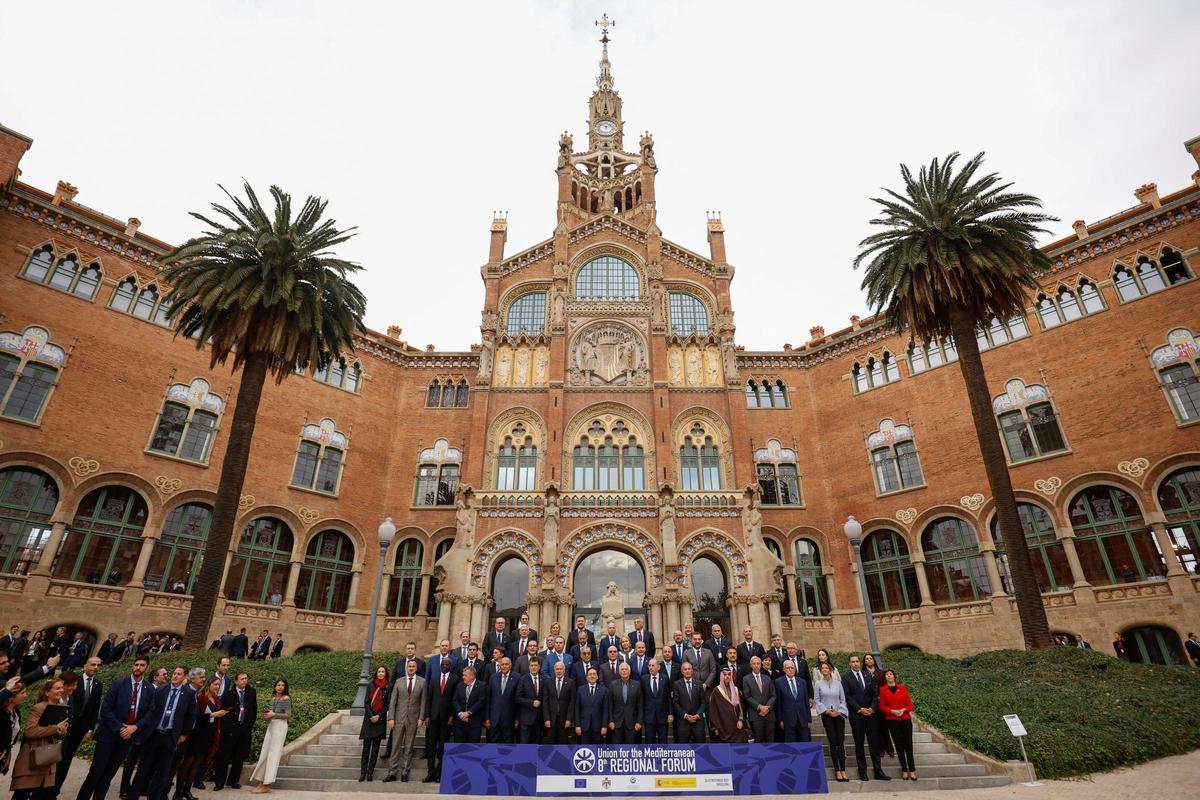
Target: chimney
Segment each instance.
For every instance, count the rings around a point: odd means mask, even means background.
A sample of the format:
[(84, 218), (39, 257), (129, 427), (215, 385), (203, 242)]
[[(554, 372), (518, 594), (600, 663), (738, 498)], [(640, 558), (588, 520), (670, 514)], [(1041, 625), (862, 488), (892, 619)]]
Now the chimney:
[(491, 224), (489, 263), (498, 264), (504, 259), (504, 247), (507, 236), (507, 212), (496, 211)]
[(1085, 220), (1078, 220), (1073, 223), (1072, 227), (1078, 239), (1081, 240), (1086, 239), (1089, 235), (1087, 226)]
[(1147, 183), (1135, 190), (1135, 195), (1141, 203), (1150, 205), (1153, 209), (1161, 207), (1161, 201), (1158, 194), (1157, 185), (1154, 183)]
[(1200, 166), (1200, 135), (1189, 140), (1184, 143), (1185, 148), (1193, 156), (1196, 161), (1198, 166)]
[(57, 181), (56, 190), (52, 201), (53, 205), (61, 205), (65, 202), (73, 201), (78, 192), (78, 188), (62, 180)]
[(861, 317), (858, 315), (852, 315), (850, 319), (851, 324), (851, 328), (854, 332), (861, 328)]
[(825, 330), (823, 326), (814, 326), (810, 328), (810, 344), (822, 342), (825, 338)]
[(135, 217), (130, 217), (127, 222), (126, 229), (125, 227), (124, 235), (131, 238), (136, 235), (141, 223), (140, 220)]
[(724, 239), (724, 226), (719, 212), (708, 211), (707, 218), (708, 241), (710, 245), (710, 256), (715, 263), (722, 264), (727, 263)]
[(387, 329), (386, 335), (391, 338), (395, 339), (399, 339), (402, 333), (402, 329), (396, 325), (389, 325)]

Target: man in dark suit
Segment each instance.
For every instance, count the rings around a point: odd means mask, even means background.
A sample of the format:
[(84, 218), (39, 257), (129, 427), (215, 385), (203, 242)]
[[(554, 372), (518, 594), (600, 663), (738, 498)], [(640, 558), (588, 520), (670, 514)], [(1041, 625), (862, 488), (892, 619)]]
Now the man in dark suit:
[(718, 670), (715, 658), (710, 648), (703, 644), (700, 632), (694, 632), (692, 638), (693, 646), (684, 652), (683, 663), (692, 665), (695, 674), (695, 678), (701, 682), (706, 690), (716, 684)]
[(774, 741), (776, 692), (774, 681), (770, 675), (762, 671), (762, 659), (758, 656), (753, 656), (750, 660), (750, 672), (741, 680), (742, 695), (745, 705), (745, 718), (751, 735), (756, 743), (766, 743)]
[(511, 641), (506, 654), (514, 663), (523, 656), (527, 655), (531, 655), (537, 652), (537, 640), (531, 638), (528, 626), (522, 626), (519, 630), (517, 636)]
[(588, 645), (594, 647), (596, 643), (595, 637), (591, 630), (586, 627), (586, 618), (581, 615), (576, 617), (575, 622), (575, 626), (572, 631), (570, 640), (573, 648), (578, 639), (578, 635), (583, 634)]
[(792, 661), (795, 667), (797, 677), (804, 678), (810, 701), (814, 698), (814, 689), (811, 682), (811, 677), (812, 673), (809, 664), (805, 658), (803, 652), (799, 650), (795, 642), (791, 641), (786, 644), (787, 656), (785, 660)]
[[(58, 655), (65, 660), (69, 657), (74, 637), (68, 636), (65, 626), (58, 626), (56, 630), (53, 638), (50, 642), (48, 651), (50, 655)], [(64, 669), (68, 669), (70, 665), (64, 663)]]
[(430, 657), (427, 663), (425, 675), (427, 684), (432, 686), (434, 681), (438, 681), (443, 671), (441, 661), (449, 662), (449, 670), (453, 673), (457, 673), (457, 659), (450, 653), (450, 643), (449, 639), (442, 639), (439, 645), (439, 651)]
[(506, 630), (507, 620), (503, 617), (495, 617), (493, 630), (489, 631), (483, 641), (483, 655), (486, 660), (491, 660), (494, 647), (498, 646), (501, 653), (506, 653), (509, 645), (514, 637)]
[(645, 624), (643, 619), (639, 617), (634, 620), (634, 629), (627, 635), (635, 651), (638, 642), (645, 642), (645, 653), (653, 655), (656, 651), (654, 634), (645, 628)]
[(726, 665), (726, 651), (733, 643), (724, 635), (720, 624), (713, 624), (711, 628), (711, 635), (709, 639), (704, 642), (704, 646), (712, 652), (716, 661), (717, 671), (724, 669)]
[(682, 677), (674, 684), (672, 701), (676, 727), (675, 743), (680, 744), (703, 744), (705, 740), (705, 718), (706, 703), (705, 696), (706, 688), (703, 683), (694, 677), (692, 662), (685, 662), (681, 669)]
[(266, 660), (270, 653), (272, 643), (268, 631), (263, 631), (261, 638), (255, 647), (252, 658), (259, 660)]
[(607, 691), (600, 680), (599, 670), (594, 666), (586, 672), (586, 681), (578, 690), (575, 703), (575, 733), (579, 744), (597, 745), (604, 743), (604, 734), (608, 723), (607, 708), (608, 704)]
[(222, 656), (218, 660), (214, 674), (214, 677), (220, 678), (221, 682), (218, 688), (221, 698), (233, 685), (234, 676), (230, 674), (231, 659), (227, 656)]
[(543, 724), (545, 731), (544, 744), (568, 744), (568, 731), (571, 726), (574, 715), (576, 693), (575, 684), (572, 679), (566, 676), (566, 668), (562, 661), (554, 664), (554, 676), (546, 681), (543, 704)]
[(113, 660), (113, 655), (114, 651), (119, 645), (118, 637), (116, 633), (110, 633), (106, 639), (101, 645), (97, 655), (101, 660), (102, 664), (106, 664)]
[[(531, 626), (529, 616), (527, 612), (522, 612), (518, 619), (517, 628), (518, 633), (523, 628), (528, 629), (528, 637), (535, 643), (533, 647), (536, 651), (536, 644), (539, 640), (537, 630)], [(553, 632), (547, 630), (548, 634)]]
[(405, 644), (405, 655), (396, 661), (392, 673), (392, 685), (405, 678), (409, 675), (407, 663), (410, 661), (415, 661), (417, 666), (415, 675), (420, 676), (426, 676), (427, 672), (426, 660), (416, 655), (416, 642), (410, 641)]
[(221, 719), (220, 744), (213, 767), (214, 791), (218, 791), (227, 785), (235, 789), (241, 788), (240, 780), (244, 763), (249, 754), (253, 728), (257, 719), (258, 711), (255, 689), (249, 685), (248, 674), (240, 671), (235, 677), (234, 686), (221, 697), (222, 708), (230, 711)]
[(1092, 647), (1089, 643), (1085, 641), (1082, 634), (1075, 634), (1074, 639), (1073, 646), (1079, 649), (1092, 649)]
[(608, 687), (609, 718), (610, 743), (621, 744), (639, 744), (644, 710), (640, 682), (631, 679), (631, 666), (627, 663), (622, 663), (619, 669), (619, 679)]
[(226, 633), (219, 638), (220, 644), (218, 649), (227, 656), (231, 655), (232, 646), (235, 636), (232, 629), (227, 629)]
[(610, 684), (620, 679), (620, 666), (624, 663), (620, 658), (618, 654), (620, 648), (609, 646), (606, 652), (606, 658), (600, 670), (600, 680), (606, 685)]
[(662, 677), (666, 679), (669, 685), (673, 685), (675, 681), (681, 677), (680, 668), (682, 661), (676, 661), (674, 655), (675, 650), (673, 645), (664, 645), (661, 654), (661, 658), (657, 659)]
[(77, 800), (104, 800), (113, 779), (133, 743), (133, 738), (139, 729), (151, 725), (156, 716), (156, 706), (152, 685), (144, 677), (148, 664), (146, 657), (136, 657), (133, 662), (130, 675), (117, 681), (107, 690), (101, 702), (98, 724), (95, 735), (95, 749), (91, 766), (77, 796)]
[[(455, 695), (460, 679), (454, 672), (453, 663), (448, 655), (445, 657), (435, 656), (429, 661), (430, 666), (437, 666), (438, 670), (437, 675), (427, 672), (424, 718), (426, 726), (426, 754), (428, 770), (423, 782), (435, 782), (440, 780), (440, 773), (445, 742), (450, 738), (452, 722), (455, 718), (453, 705)], [(442, 640), (442, 647), (449, 652), (449, 640)]]
[(669, 645), (672, 649), (672, 660), (677, 666), (682, 665), (686, 651), (690, 648), (691, 639), (685, 638), (683, 631), (678, 629), (673, 633), (673, 642)]
[[(642, 676), (640, 681), (643, 700), (643, 710), (642, 721), (646, 744), (651, 745), (667, 745), (668, 726), (674, 721), (672, 702), (671, 681), (663, 671), (659, 659), (652, 658), (648, 661), (646, 674)], [(671, 652), (670, 647), (664, 647), (665, 654)]]
[(591, 635), (591, 631), (587, 631), (579, 633), (572, 633), (573, 639), (570, 647), (569, 654), (575, 662), (580, 659), (582, 648), (586, 647), (590, 649), (593, 654), (596, 654), (596, 648), (593, 642), (590, 641)]
[(284, 645), (283, 636), (282, 632), (278, 632), (271, 650), (270, 657), (273, 659), (282, 657)]
[(546, 679), (540, 674), (541, 664), (539, 656), (522, 656), (529, 661), (527, 673), (519, 675), (515, 698), (517, 710), (518, 740), (520, 744), (541, 744), (543, 731), (543, 715), (548, 687)]
[(561, 636), (553, 636), (554, 642), (553, 649), (541, 655), (542, 673), (546, 678), (554, 677), (556, 663), (563, 663), (568, 675), (575, 659), (565, 651), (565, 639)]
[(641, 641), (634, 645), (634, 652), (629, 661), (631, 669), (631, 679), (639, 683), (641, 678), (647, 671), (648, 660), (653, 656), (653, 651), (647, 650), (645, 645)]
[[(482, 667), (476, 666), (477, 674), (477, 679), (481, 681), (485, 687), (490, 687), (492, 677), (499, 673), (500, 662), (505, 658), (500, 646), (498, 645), (493, 648), (490, 660), (486, 661)], [(460, 663), (459, 667), (460, 675), (465, 667), (465, 664)]]
[(249, 643), (245, 628), (241, 628), (238, 635), (235, 636), (231, 642), (229, 655), (234, 658), (245, 658), (248, 653)]
[(621, 637), (617, 632), (615, 622), (611, 621), (607, 623), (605, 635), (601, 637), (598, 643), (599, 647), (599, 651), (602, 655), (607, 656), (610, 647), (614, 647), (619, 654), (620, 651)]
[(177, 748), (184, 743), (191, 732), (195, 722), (197, 711), (194, 693), (187, 682), (187, 669), (178, 665), (173, 671), (169, 684), (157, 688), (155, 694), (158, 713), (153, 726), (139, 731), (137, 736), (143, 740), (142, 751), (130, 796), (135, 799), (147, 794), (151, 800), (165, 800), (170, 783)]
[[(20, 626), (14, 624), (8, 633), (0, 638), (0, 653), (8, 655), (10, 659), (10, 664), (13, 659), (13, 652), (18, 648)], [(7, 672), (0, 672), (0, 678), (7, 678)]]
[(487, 739), (489, 743), (498, 743), (507, 744), (513, 742), (517, 720), (516, 713), (516, 692), (520, 677), (512, 673), (512, 662), (508, 657), (501, 657), (497, 665), (497, 671), (490, 677), (487, 695), (488, 701), (485, 725), (487, 729)]
[(79, 746), (92, 738), (92, 732), (98, 719), (101, 702), (104, 695), (102, 682), (95, 676), (103, 662), (99, 657), (92, 657), (85, 663), (77, 687), (69, 699), (69, 730), (62, 747), (62, 760), (56, 765), (55, 776), (55, 795), (59, 793), (72, 764), (73, 758)]
[(743, 628), (743, 641), (737, 645), (738, 660), (739, 664), (746, 666), (750, 666), (752, 657), (757, 656), (760, 658), (765, 654), (765, 649), (761, 643), (754, 640), (754, 634), (752, 629), (748, 626)]
[(571, 677), (576, 687), (582, 688), (587, 682), (586, 676), (588, 670), (594, 667), (599, 668), (599, 662), (594, 659), (594, 654), (590, 647), (586, 646), (582, 648), (580, 656), (571, 666)]
[(795, 662), (791, 660), (784, 660), (784, 674), (775, 680), (776, 694), (776, 715), (778, 722), (778, 732), (782, 734), (782, 742), (811, 742), (810, 728), (811, 712), (809, 701), (808, 675), (797, 675)]
[(475, 671), (469, 667), (464, 669), (461, 681), (455, 688), (453, 701), (454, 723), (454, 739), (456, 743), (479, 743), (484, 720), (488, 709), (487, 689), (477, 680)]
[(854, 741), (856, 761), (860, 780), (867, 781), (867, 763), (864, 748), (864, 737), (869, 745), (874, 779), (891, 780), (881, 768), (878, 716), (878, 690), (869, 674), (862, 671), (859, 657), (854, 655), (849, 658), (850, 671), (841, 677)]
[(771, 648), (765, 653), (771, 657), (772, 671), (773, 678), (783, 675), (783, 662), (787, 657), (787, 650), (784, 645), (782, 635), (777, 633), (772, 635)]
[(1187, 641), (1185, 643), (1185, 650), (1195, 666), (1200, 667), (1200, 644), (1194, 632), (1189, 632)]
[(461, 679), (462, 672), (466, 667), (470, 667), (476, 670), (477, 679), (486, 680), (490, 678), (490, 674), (486, 671), (490, 662), (486, 661), (480, 656), (477, 643), (472, 642), (468, 646), (468, 655), (466, 659), (458, 659), (455, 668)]

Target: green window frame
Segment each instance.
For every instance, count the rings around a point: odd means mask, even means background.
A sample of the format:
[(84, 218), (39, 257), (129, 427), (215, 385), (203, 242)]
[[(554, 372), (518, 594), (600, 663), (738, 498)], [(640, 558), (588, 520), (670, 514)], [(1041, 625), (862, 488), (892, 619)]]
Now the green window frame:
[(29, 467), (17, 466), (0, 470), (0, 573), (26, 575), (35, 567), (50, 536), (52, 527), (51, 518), (58, 504), (59, 496), (57, 485), (48, 474)]
[[(1042, 506), (1021, 502), (1016, 506), (1035, 575), (1042, 593), (1066, 591), (1073, 587), (1073, 575), (1062, 543), (1057, 537), (1053, 521), (1049, 513)], [(991, 525), (992, 538), (996, 546), (996, 556), (1003, 592), (1012, 595), (1012, 585), (1005, 542), (997, 518), (993, 518)]]
[(320, 532), (311, 539), (306, 549), (305, 558), (300, 570), (295, 601), (297, 608), (330, 613), (344, 613), (348, 607), (354, 560), (354, 544), (344, 532), (330, 529)]
[(832, 612), (828, 592), (828, 582), (822, 568), (820, 550), (815, 542), (807, 538), (801, 538), (794, 541), (793, 548), (797, 601), (800, 607), (795, 611), (804, 616), (827, 616)]
[(282, 521), (273, 517), (259, 517), (247, 524), (242, 532), (237, 550), (231, 560), (225, 583), (225, 596), (229, 601), (268, 604), (273, 595), (279, 595), (280, 601), (287, 584), (294, 541), (290, 528)]
[(976, 601), (989, 597), (993, 590), (984, 560), (987, 556), (979, 551), (975, 530), (965, 521), (956, 517), (943, 517), (933, 521), (926, 527), (922, 537), (922, 544), (931, 598), (935, 604), (949, 604)]
[(98, 488), (87, 495), (80, 504), (64, 536), (52, 568), (52, 574), (58, 578), (74, 581), (82, 580), (92, 584), (125, 585), (133, 575), (143, 542), (142, 534), (148, 515), (147, 505), (138, 493), (126, 487), (111, 485)]
[(1109, 585), (1143, 581), (1165, 577), (1165, 565), (1157, 544), (1135, 498), (1127, 492), (1114, 486), (1099, 485), (1086, 488), (1077, 493), (1068, 507), (1070, 520), (1075, 534), (1075, 548), (1083, 568), (1085, 580), (1094, 585)]
[(1200, 575), (1200, 467), (1193, 466), (1177, 470), (1162, 481), (1157, 492), (1159, 504), (1166, 518), (1166, 526), (1177, 557), (1186, 572), (1193, 575)]
[(199, 574), (203, 551), (211, 527), (212, 507), (202, 503), (187, 503), (174, 508), (166, 516), (160, 538), (155, 542), (143, 584), (147, 590), (192, 596), (196, 578)]
[(881, 529), (866, 536), (861, 545), (861, 554), (865, 579), (872, 608), (875, 613), (916, 608), (922, 603), (915, 568), (911, 563), (908, 545), (901, 534), (891, 529)]
[(997, 415), (1010, 464), (1068, 450), (1057, 416), (1051, 402), (1041, 402)]
[(389, 593), (389, 599), (386, 607), (390, 616), (399, 617), (415, 617), (420, 609), (420, 589), (422, 580), (421, 571), (423, 555), (423, 545), (418, 539), (410, 537), (400, 542), (397, 548)]
[(50, 366), (0, 353), (0, 405), (2, 416), (36, 423), (40, 418), (57, 378), (58, 370)]

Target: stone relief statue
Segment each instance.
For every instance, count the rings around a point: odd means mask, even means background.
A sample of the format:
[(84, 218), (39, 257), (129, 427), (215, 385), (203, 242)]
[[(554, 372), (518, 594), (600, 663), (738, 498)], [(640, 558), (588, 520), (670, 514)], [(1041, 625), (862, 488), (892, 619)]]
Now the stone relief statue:
[(601, 600), (601, 621), (606, 627), (609, 622), (615, 623), (618, 631), (624, 631), (624, 603), (619, 588), (615, 582), (610, 581)]
[(566, 296), (565, 289), (560, 286), (554, 288), (551, 306), (551, 323), (552, 327), (561, 327), (565, 319), (565, 304)]
[(681, 350), (677, 347), (672, 347), (668, 354), (668, 361), (669, 383), (676, 386), (683, 386), (683, 355)]
[(570, 166), (570, 161), (573, 151), (573, 139), (570, 134), (564, 132), (560, 138), (559, 143), (558, 167), (563, 168)]
[(726, 380), (731, 383), (737, 383), (739, 380), (739, 374), (736, 361), (736, 349), (732, 341), (727, 341), (722, 343), (721, 347), (723, 356)]
[(746, 489), (741, 503), (742, 507), (742, 520), (744, 539), (748, 547), (752, 548), (756, 545), (763, 545), (761, 534), (761, 527), (763, 518), (759, 506), (759, 488), (757, 484), (749, 484)]
[(716, 348), (711, 346), (705, 349), (705, 369), (706, 385), (711, 386), (718, 386), (720, 383), (720, 375), (719, 356)]
[(485, 335), (481, 344), (480, 357), (480, 364), (478, 376), (481, 381), (486, 382), (490, 380), (492, 371), (493, 361), (493, 355), (495, 344), (493, 339), (489, 336)]
[(644, 165), (652, 169), (656, 168), (655, 158), (653, 148), (654, 144), (653, 137), (648, 134), (644, 134), (640, 140), (641, 156)]
[(642, 339), (631, 329), (619, 323), (604, 323), (588, 327), (576, 337), (569, 352), (568, 377), (569, 383), (576, 386), (631, 385), (647, 385), (649, 378)]
[(533, 384), (537, 386), (545, 386), (548, 382), (548, 372), (549, 352), (547, 348), (543, 347), (538, 347), (535, 352), (535, 363)]
[(701, 355), (698, 349), (694, 347), (689, 347), (686, 352), (686, 370), (687, 384), (690, 386), (698, 386), (702, 384), (701, 375)]
[(664, 288), (661, 285), (656, 283), (651, 290), (651, 322), (655, 325), (661, 325), (665, 324)]
[(529, 380), (530, 354), (528, 347), (520, 347), (517, 352), (515, 362), (514, 381), (514, 385), (519, 386), (529, 386)]
[(512, 354), (510, 349), (506, 347), (501, 347), (496, 360), (496, 385), (507, 386), (510, 380)]
[(667, 565), (672, 565), (677, 562), (676, 539), (676, 513), (673, 503), (674, 491), (670, 484), (663, 484), (659, 491), (659, 501), (658, 510), (661, 540), (663, 548), (664, 558)]
[(457, 494), (455, 515), (456, 527), (456, 543), (460, 542), (468, 547), (473, 546), (473, 536), (476, 523), (477, 513), (474, 502), (474, 493), (472, 487), (466, 484), (460, 484)]

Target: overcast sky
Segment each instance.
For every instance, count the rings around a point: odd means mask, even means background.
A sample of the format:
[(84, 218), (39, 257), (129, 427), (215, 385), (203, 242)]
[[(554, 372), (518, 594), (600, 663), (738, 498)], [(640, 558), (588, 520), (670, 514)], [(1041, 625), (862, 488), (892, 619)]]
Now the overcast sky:
[(608, 2), (366, 3), (348, 2), (56, 2), (0, 3), (0, 49), (9, 72), (0, 85), (0, 122), (35, 139), (22, 164), (24, 181), (51, 191), (59, 178), (79, 186), (78, 201), (122, 219), (136, 215), (148, 234), (177, 243), (198, 230), (186, 211), (202, 209), (243, 176), (264, 192), (273, 181), (296, 195), (321, 194), (340, 223), (361, 229), (344, 254), (366, 266), (358, 281), (370, 299), (366, 323), (379, 331), (397, 323), (410, 343), (459, 350), (476, 341), (492, 210), (509, 210), (509, 255), (549, 237), (554, 227), (556, 139), (565, 128), (581, 147), (600, 50), (593, 21), (606, 11), (616, 20), (610, 51), (616, 86), (624, 101), (628, 150), (643, 129), (656, 136), (658, 220), (665, 237), (706, 255), (705, 210), (720, 209), (725, 221), (739, 343), (752, 350), (804, 343), (813, 324), (835, 330), (866, 310), (851, 263), (870, 220), (878, 186), (898, 184), (898, 162), (917, 163), (952, 150), (988, 152), (988, 166), (1044, 200), (1060, 237), (1078, 217), (1092, 222), (1135, 204), (1134, 187), (1156, 180), (1163, 195), (1186, 185), (1196, 167), (1181, 142), (1200, 134), (1200, 2), (862, 2), (848, 3)]

